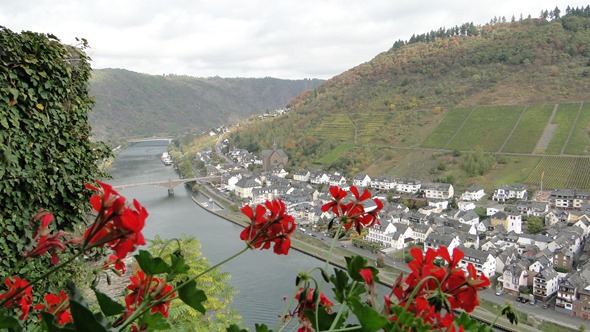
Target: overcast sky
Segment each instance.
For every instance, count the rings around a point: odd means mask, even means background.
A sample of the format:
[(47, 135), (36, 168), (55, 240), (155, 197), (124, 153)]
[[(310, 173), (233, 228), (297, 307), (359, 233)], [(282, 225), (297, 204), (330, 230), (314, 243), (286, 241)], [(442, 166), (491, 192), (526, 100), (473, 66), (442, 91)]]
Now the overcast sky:
[(381, 52), (388, 50), (397, 39), (408, 40), (412, 35), (469, 22), (480, 24), (489, 22), (491, 18), (505, 16), (507, 20), (524, 16), (539, 17), (541, 10), (559, 7), (563, 14), (567, 6), (586, 6), (590, 1), (532, 0), (336, 0), (90, 0), (0, 0), (0, 24), (16, 32), (26, 30), (54, 34), (67, 44), (75, 44), (75, 37), (85, 37), (92, 48), (86, 51), (92, 57), (92, 68), (121, 68), (149, 74), (182, 74), (200, 77), (272, 77), (289, 79), (316, 78), (328, 79), (372, 58)]

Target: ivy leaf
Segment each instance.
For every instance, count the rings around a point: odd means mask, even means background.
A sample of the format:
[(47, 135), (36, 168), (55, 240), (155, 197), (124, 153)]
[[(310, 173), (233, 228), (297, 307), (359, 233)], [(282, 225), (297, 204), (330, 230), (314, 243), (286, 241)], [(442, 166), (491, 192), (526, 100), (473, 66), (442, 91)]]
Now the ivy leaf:
[(95, 294), (102, 312), (106, 317), (117, 315), (122, 313), (125, 311), (125, 307), (111, 298), (105, 294), (96, 289), (94, 289)]
[(204, 314), (206, 311), (202, 303), (208, 299), (203, 291), (196, 288), (196, 282), (193, 280), (178, 290), (180, 299), (185, 303), (194, 309)]
[(386, 318), (381, 315), (371, 307), (365, 303), (362, 303), (356, 298), (351, 299), (349, 303), (352, 311), (358, 319), (361, 326), (363, 332), (374, 332), (384, 327), (388, 322)]
[(150, 275), (154, 275), (164, 273), (170, 273), (171, 269), (169, 265), (160, 257), (153, 257), (148, 251), (144, 250), (140, 250), (138, 254), (134, 256), (140, 267), (146, 274)]
[(40, 110), (44, 110), (44, 106), (42, 104), (38, 103), (36, 103), (35, 107)]

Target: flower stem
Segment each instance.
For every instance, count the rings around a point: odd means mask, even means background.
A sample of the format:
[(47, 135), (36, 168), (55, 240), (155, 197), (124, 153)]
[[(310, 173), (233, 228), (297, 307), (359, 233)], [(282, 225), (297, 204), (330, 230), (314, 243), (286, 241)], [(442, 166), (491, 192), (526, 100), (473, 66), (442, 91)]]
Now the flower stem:
[(245, 248), (211, 267), (195, 276), (188, 279), (179, 285), (175, 286), (167, 295), (160, 299), (152, 302), (141, 310), (137, 310), (121, 325), (120, 330), (122, 330), (129, 325), (136, 319), (148, 311), (155, 306), (159, 304), (170, 300), (170, 296), (176, 293), (177, 291), (191, 282), (206, 274), (220, 266), (234, 259), (251, 248), (247, 245)]
[(344, 224), (339, 223), (339, 225), (336, 231), (329, 250), (328, 255), (326, 258), (325, 264), (324, 266), (324, 270), (327, 270), (329, 266), (329, 265), (333, 252), (336, 242), (337, 240), (338, 242), (339, 235), (342, 229), (343, 225)]

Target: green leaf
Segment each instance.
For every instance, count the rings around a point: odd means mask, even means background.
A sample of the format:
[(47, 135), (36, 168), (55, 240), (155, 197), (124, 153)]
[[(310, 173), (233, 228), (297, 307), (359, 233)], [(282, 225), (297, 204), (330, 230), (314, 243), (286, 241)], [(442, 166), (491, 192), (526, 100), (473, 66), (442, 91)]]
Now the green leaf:
[(335, 299), (342, 304), (346, 298), (345, 293), (346, 295), (346, 290), (348, 286), (348, 282), (349, 278), (347, 272), (340, 269), (336, 269), (334, 275), (330, 276), (330, 279), (334, 286), (333, 290), (335, 295)]
[(175, 252), (171, 254), (171, 269), (173, 273), (178, 274), (185, 274), (190, 270), (189, 266), (185, 264), (184, 256), (180, 253), (179, 252)]
[(2, 310), (0, 310), (0, 329), (18, 329), (20, 328), (20, 324), (18, 319), (14, 317), (8, 315)]
[(185, 303), (194, 309), (204, 314), (206, 311), (202, 303), (207, 300), (205, 293), (201, 290), (197, 289), (195, 280), (193, 280), (178, 290), (180, 299)]
[(122, 313), (125, 311), (125, 307), (121, 304), (110, 298), (110, 297), (96, 289), (94, 289), (95, 294), (102, 312), (107, 317), (117, 315)]
[(142, 315), (142, 323), (144, 323), (148, 326), (148, 330), (150, 331), (161, 330), (170, 330), (171, 327), (169, 323), (165, 317), (159, 312), (158, 312), (154, 314), (152, 313), (146, 313)]
[(255, 326), (255, 328), (256, 332), (272, 332), (272, 330), (268, 330), (270, 329), (264, 324), (260, 324), (260, 325), (256, 323)]
[(361, 276), (359, 272), (360, 272), (360, 270), (367, 267), (367, 260), (359, 255), (355, 255), (355, 256), (345, 258), (346, 260), (347, 269), (350, 276), (353, 280), (360, 282), (364, 282), (364, 280)]
[[(325, 331), (329, 330), (337, 316), (337, 313), (328, 313), (324, 307), (319, 307), (317, 311), (318, 319), (318, 325), (316, 325), (316, 313), (312, 310), (308, 309), (304, 310), (304, 314), (309, 320), (316, 331)], [(344, 311), (341, 315), (338, 321), (335, 326), (336, 329), (342, 328), (348, 315), (348, 311)]]
[[(238, 326), (234, 324), (231, 324), (226, 330), (226, 332), (248, 332), (248, 330), (246, 329), (242, 329)], [(267, 327), (265, 331), (268, 331), (268, 329)], [(263, 326), (266, 327), (266, 325)], [(258, 329), (257, 330), (258, 332)]]
[(171, 269), (169, 265), (160, 257), (153, 257), (149, 252), (145, 250), (140, 250), (138, 254), (134, 256), (138, 263), (140, 267), (146, 274), (150, 275), (154, 275), (164, 273), (170, 273)]
[(110, 323), (101, 315), (92, 313), (80, 292), (72, 282), (68, 280), (66, 287), (69, 296), (70, 310), (76, 330), (78, 331), (93, 332), (114, 332), (118, 329), (112, 328)]
[(358, 319), (361, 326), (363, 332), (374, 332), (384, 327), (388, 323), (388, 319), (387, 319), (381, 315), (370, 306), (368, 304), (360, 302), (357, 298), (351, 299), (349, 303), (352, 311)]

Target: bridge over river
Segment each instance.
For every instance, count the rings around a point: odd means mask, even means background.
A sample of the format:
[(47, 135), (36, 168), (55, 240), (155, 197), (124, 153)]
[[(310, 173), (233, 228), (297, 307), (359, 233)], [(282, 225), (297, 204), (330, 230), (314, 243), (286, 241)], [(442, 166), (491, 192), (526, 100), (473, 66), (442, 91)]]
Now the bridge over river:
[(162, 180), (146, 182), (117, 185), (113, 186), (113, 189), (118, 190), (123, 190), (129, 188), (141, 186), (157, 186), (162, 187), (168, 189), (168, 194), (173, 196), (174, 192), (174, 188), (180, 185), (188, 182), (203, 181), (210, 181), (219, 180), (221, 176), (209, 176), (205, 177), (197, 177), (180, 179), (168, 180)]

